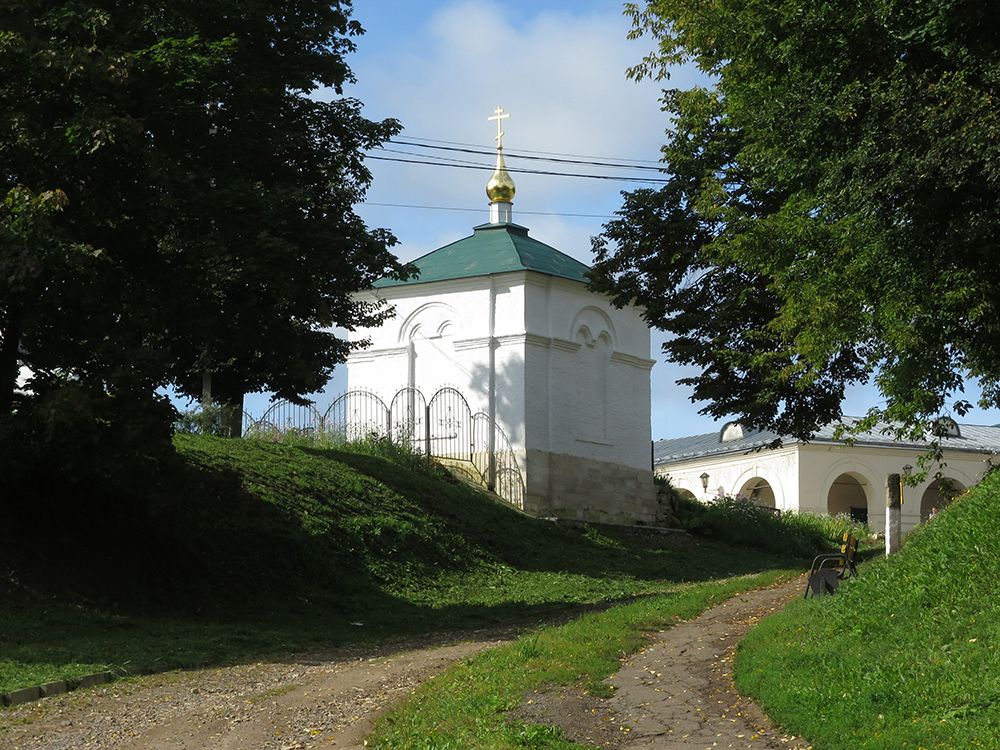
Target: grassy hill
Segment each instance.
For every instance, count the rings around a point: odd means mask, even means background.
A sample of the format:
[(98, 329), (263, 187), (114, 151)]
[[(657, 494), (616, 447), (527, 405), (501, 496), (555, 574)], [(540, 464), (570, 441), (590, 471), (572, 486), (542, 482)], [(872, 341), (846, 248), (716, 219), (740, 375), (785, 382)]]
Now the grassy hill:
[(40, 508), (61, 507), (0, 528), (0, 691), (108, 668), (134, 672), (235, 661), (271, 653), (330, 647), (341, 643), (536, 618), (594, 603), (674, 590), (682, 582), (713, 579), (788, 566), (789, 560), (719, 544), (652, 537), (643, 540), (592, 529), (576, 531), (524, 516), (450, 477), (443, 469), (381, 443), (336, 450), (207, 437), (177, 436), (179, 458), (145, 477), (103, 487), (81, 482), (58, 498), (46, 496), (31, 500)]
[(785, 729), (809, 738), (817, 750), (1000, 748), (1000, 484), (1000, 474), (994, 473), (924, 527), (910, 534), (898, 555), (869, 565), (834, 597), (798, 602), (765, 621), (744, 640), (737, 663), (737, 685), (755, 697)]

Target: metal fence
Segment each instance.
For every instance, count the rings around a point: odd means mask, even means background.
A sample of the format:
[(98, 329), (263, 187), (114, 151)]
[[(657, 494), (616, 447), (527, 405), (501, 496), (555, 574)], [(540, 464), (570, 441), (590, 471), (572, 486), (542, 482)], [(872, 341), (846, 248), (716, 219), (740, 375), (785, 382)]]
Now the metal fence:
[(427, 399), (418, 388), (406, 387), (396, 392), (388, 404), (376, 394), (362, 390), (350, 390), (336, 398), (324, 412), (311, 405), (297, 405), (284, 400), (274, 402), (258, 420), (244, 412), (243, 433), (245, 437), (277, 438), (290, 434), (328, 439), (335, 443), (383, 437), (458, 469), (474, 480), (491, 489), (506, 502), (523, 509), (524, 481), (508, 436), (483, 412), (473, 412), (466, 398), (457, 388), (442, 387)]

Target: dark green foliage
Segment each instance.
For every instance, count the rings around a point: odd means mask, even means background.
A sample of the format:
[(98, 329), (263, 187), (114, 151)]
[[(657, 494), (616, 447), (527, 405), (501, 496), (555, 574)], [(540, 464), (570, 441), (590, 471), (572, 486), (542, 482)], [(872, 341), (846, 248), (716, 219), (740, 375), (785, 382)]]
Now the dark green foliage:
[(657, 512), (654, 525), (671, 528), (681, 528), (679, 518), (685, 503), (685, 498), (672, 484), (669, 477), (654, 474), (654, 482), (657, 493)]
[(860, 577), (850, 579), (834, 596), (799, 602), (765, 621), (744, 640), (737, 663), (738, 686), (753, 695), (786, 730), (802, 735), (824, 750), (888, 750), (898, 748), (997, 748), (1000, 744), (1000, 602), (996, 596), (1000, 554), (1000, 476), (994, 474), (943, 510), (935, 520), (909, 534), (899, 554), (863, 566)]
[(997, 406), (1000, 381), (1000, 244), (1000, 109), (1000, 37), (989, 2), (849, 2), (801, 3), (794, 0), (760, 3), (652, 0), (628, 5), (637, 37), (647, 33), (659, 47), (631, 75), (663, 77), (671, 64), (693, 61), (716, 82), (711, 88), (667, 89), (662, 100), (671, 128), (662, 154), (670, 182), (661, 189), (628, 193), (619, 215), (596, 241), (595, 288), (644, 305), (650, 323), (673, 334), (664, 347), (668, 358), (698, 371), (684, 380), (712, 417), (735, 416), (746, 425), (807, 439), (818, 426), (839, 418), (845, 386), (874, 379), (887, 404), (879, 416), (921, 432), (928, 419), (948, 410), (960, 415), (970, 408), (961, 391), (969, 374), (983, 382), (983, 406)]
[[(197, 408), (180, 411), (173, 425), (173, 433), (178, 434), (199, 434), (232, 437), (238, 437), (242, 435), (242, 426), (243, 414), (236, 406), (229, 404), (220, 404), (216, 402), (198, 404)], [(238, 425), (238, 432), (234, 435), (232, 429), (233, 425)]]
[(223, 0), (203, 3), (128, 3), (12, 0), (0, 9), (0, 420), (12, 413), (18, 365), (26, 365), (37, 375), (15, 406), (23, 413), (40, 406), (49, 390), (73, 381), (114, 398), (154, 400), (157, 387), (168, 385), (201, 397), (203, 374), (210, 373), (213, 399), (238, 406), (245, 392), (271, 390), (293, 399), (321, 387), (351, 346), (331, 330), (378, 323), (386, 311), (350, 296), (380, 277), (401, 271), (389, 248), (395, 241), (385, 230), (370, 230), (352, 210), (371, 181), (362, 154), (400, 129), (396, 121), (372, 122), (362, 117), (360, 101), (338, 95), (326, 101), (310, 95), (323, 85), (338, 93), (353, 77), (344, 60), (361, 29), (350, 17), (350, 1)]
[(54, 540), (115, 537), (121, 523), (131, 530), (143, 527), (151, 487), (157, 484), (149, 478), (170, 473), (181, 463), (171, 446), (170, 420), (174, 410), (164, 396), (151, 400), (147, 394), (121, 389), (109, 393), (77, 380), (44, 387), (34, 398), (31, 408), (20, 409), (0, 421), (0, 475), (3, 487), (0, 498), (8, 534), (19, 531)]

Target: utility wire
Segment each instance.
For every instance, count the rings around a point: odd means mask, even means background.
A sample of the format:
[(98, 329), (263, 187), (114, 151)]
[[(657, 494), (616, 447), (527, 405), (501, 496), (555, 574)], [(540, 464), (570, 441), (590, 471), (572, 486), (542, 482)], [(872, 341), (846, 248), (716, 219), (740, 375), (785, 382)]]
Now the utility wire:
[[(495, 167), (471, 160), (430, 154), (415, 153), (415, 152), (378, 146), (379, 151), (415, 157), (419, 159), (432, 159), (444, 162), (452, 162), (460, 164), (469, 164), (494, 169)], [(606, 164), (598, 162), (591, 162), (577, 161), (569, 163), (589, 164), (612, 167), (638, 169), (649, 169), (660, 172), (658, 168), (640, 167), (627, 167), (623, 165)], [(461, 149), (454, 150), (491, 156), (496, 155), (496, 151), (489, 152), (485, 151), (474, 151)], [(539, 157), (522, 157), (504, 153), (509, 158), (535, 158), (546, 160)], [(401, 144), (401, 142), (390, 141), (388, 143)], [(518, 171), (509, 167), (508, 167), (508, 171)], [(418, 148), (421, 144), (412, 144)], [(555, 161), (568, 161), (566, 160), (551, 160)]]
[[(598, 160), (627, 161), (637, 163), (660, 164), (661, 162), (657, 160), (629, 159), (605, 156), (594, 156), (560, 152), (540, 151), (524, 149), (514, 149), (523, 153), (549, 155)], [(488, 150), (493, 147), (485, 145), (426, 138), (411, 135), (405, 137), (411, 140), (422, 141), (460, 146), (464, 146)]]
[[(658, 172), (663, 172), (662, 167), (647, 166), (634, 164), (617, 164), (605, 161), (599, 161), (553, 157), (520, 155), (514, 152), (505, 152), (505, 156), (512, 158), (594, 166), (610, 167), (623, 169), (646, 170)], [(452, 146), (432, 145), (394, 139), (387, 141), (392, 144), (423, 148), (492, 156), (496, 151), (462, 148)]]
[(415, 157), (419, 159), (434, 159), (442, 162), (452, 162), (462, 164), (471, 164), (479, 166), (485, 166), (480, 162), (478, 162), (450, 157), (440, 156), (433, 154), (427, 155), (403, 150), (387, 148), (379, 146), (379, 151), (398, 154)]
[[(363, 205), (385, 207), (451, 211), (484, 213), (484, 208), (457, 207), (437, 206), (375, 202), (366, 201), (358, 205)], [(616, 218), (610, 215), (604, 215), (573, 213), (529, 211), (518, 210), (517, 214), (547, 216), (611, 219)]]
[[(609, 180), (627, 182), (634, 182), (664, 184), (669, 183), (668, 179), (660, 179), (574, 173), (515, 168), (507, 167), (508, 172), (544, 175)], [(369, 155), (365, 158), (376, 160), (429, 165), (445, 167), (492, 171), (496, 168), (491, 165), (457, 164), (431, 161), (420, 159), (415, 160)]]

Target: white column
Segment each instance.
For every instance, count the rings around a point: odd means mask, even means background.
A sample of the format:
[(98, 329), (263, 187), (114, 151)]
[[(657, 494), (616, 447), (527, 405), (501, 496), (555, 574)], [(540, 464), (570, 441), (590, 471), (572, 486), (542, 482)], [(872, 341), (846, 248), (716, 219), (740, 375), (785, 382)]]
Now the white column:
[(900, 474), (888, 474), (887, 480), (886, 497), (885, 549), (886, 557), (899, 551), (901, 539), (901, 481)]

